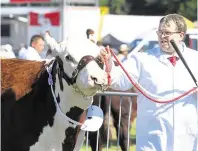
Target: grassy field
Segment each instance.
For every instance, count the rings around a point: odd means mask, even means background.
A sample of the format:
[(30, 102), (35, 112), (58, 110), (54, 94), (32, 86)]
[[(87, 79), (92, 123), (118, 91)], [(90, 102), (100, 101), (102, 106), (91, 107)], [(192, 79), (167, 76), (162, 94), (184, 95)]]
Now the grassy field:
[[(132, 145), (131, 143), (130, 147), (130, 151), (135, 151), (136, 147), (135, 149), (136, 145), (135, 147), (136, 130), (136, 122), (134, 122), (130, 131), (130, 137)], [(115, 151), (119, 150), (121, 151), (120, 146), (117, 150), (117, 142), (116, 133), (114, 128), (110, 129), (112, 130), (112, 140), (109, 141), (111, 141), (111, 145), (108, 150), (109, 151)], [(86, 141), (84, 141), (84, 144), (82, 148), (81, 147), (81, 151), (91, 151), (91, 149), (89, 146), (87, 150), (86, 148)], [(106, 144), (104, 144), (103, 147), (103, 151), (107, 151)]]

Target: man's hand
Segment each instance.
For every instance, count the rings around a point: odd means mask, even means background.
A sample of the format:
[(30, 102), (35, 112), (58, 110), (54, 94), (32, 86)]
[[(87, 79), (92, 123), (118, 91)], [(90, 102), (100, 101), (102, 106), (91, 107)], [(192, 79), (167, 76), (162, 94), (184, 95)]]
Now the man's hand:
[(45, 31), (45, 36), (50, 36), (51, 37), (50, 33), (47, 29), (47, 31)]
[(112, 59), (111, 52), (109, 46), (106, 47), (101, 49), (100, 53), (98, 57), (101, 61), (102, 62), (106, 65), (109, 67), (106, 67), (106, 71), (108, 68), (108, 72), (110, 72), (112, 68)]
[(55, 60), (55, 58), (50, 58), (52, 59), (42, 59), (42, 61), (45, 61), (45, 64), (43, 65), (48, 66), (50, 63), (51, 65), (52, 60)]
[(111, 54), (109, 46), (106, 47), (101, 49), (99, 56), (99, 57), (104, 64), (106, 59), (108, 62), (111, 60)]

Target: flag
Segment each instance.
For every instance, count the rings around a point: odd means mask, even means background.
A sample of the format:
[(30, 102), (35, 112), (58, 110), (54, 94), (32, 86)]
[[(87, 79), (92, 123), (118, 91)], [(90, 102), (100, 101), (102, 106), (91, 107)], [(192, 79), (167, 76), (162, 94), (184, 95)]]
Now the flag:
[(60, 13), (58, 12), (53, 12), (42, 14), (31, 12), (30, 13), (30, 22), (29, 22), (31, 26), (43, 26), (49, 24), (52, 26), (59, 26), (60, 24)]

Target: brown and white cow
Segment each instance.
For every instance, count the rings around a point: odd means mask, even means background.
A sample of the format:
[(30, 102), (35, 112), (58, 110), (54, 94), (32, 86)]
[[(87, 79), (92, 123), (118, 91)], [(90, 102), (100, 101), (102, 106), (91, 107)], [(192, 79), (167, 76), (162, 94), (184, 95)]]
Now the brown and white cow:
[[(107, 75), (105, 71), (100, 68), (95, 58), (97, 55), (98, 51), (96, 46), (83, 40), (68, 41), (57, 44), (54, 39), (48, 35), (47, 35), (46, 39), (52, 50), (56, 52), (56, 58), (49, 68), (50, 73), (47, 72), (43, 62), (29, 61), (25, 60), (9, 59), (1, 60), (2, 76), (1, 81), (2, 85), (1, 94), (1, 114), (2, 147), (2, 151), (73, 151), (75, 145), (78, 126), (74, 123), (67, 120), (66, 116), (75, 121), (79, 121), (80, 116), (92, 103), (92, 96), (96, 94), (97, 91), (106, 89), (107, 85)], [(51, 87), (47, 81), (53, 80), (52, 91)], [(52, 79), (48, 79), (51, 75)], [(55, 96), (55, 100), (53, 96), (53, 92)], [(54, 102), (57, 101), (58, 105)]]

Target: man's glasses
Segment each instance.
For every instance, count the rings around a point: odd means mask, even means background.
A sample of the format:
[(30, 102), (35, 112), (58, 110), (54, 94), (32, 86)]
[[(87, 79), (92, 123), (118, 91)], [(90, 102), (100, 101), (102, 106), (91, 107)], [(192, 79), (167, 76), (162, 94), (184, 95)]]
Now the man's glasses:
[(163, 35), (166, 36), (170, 36), (175, 33), (182, 33), (180, 32), (176, 31), (178, 32), (174, 32), (162, 31), (156, 31), (157, 35), (159, 36)]

